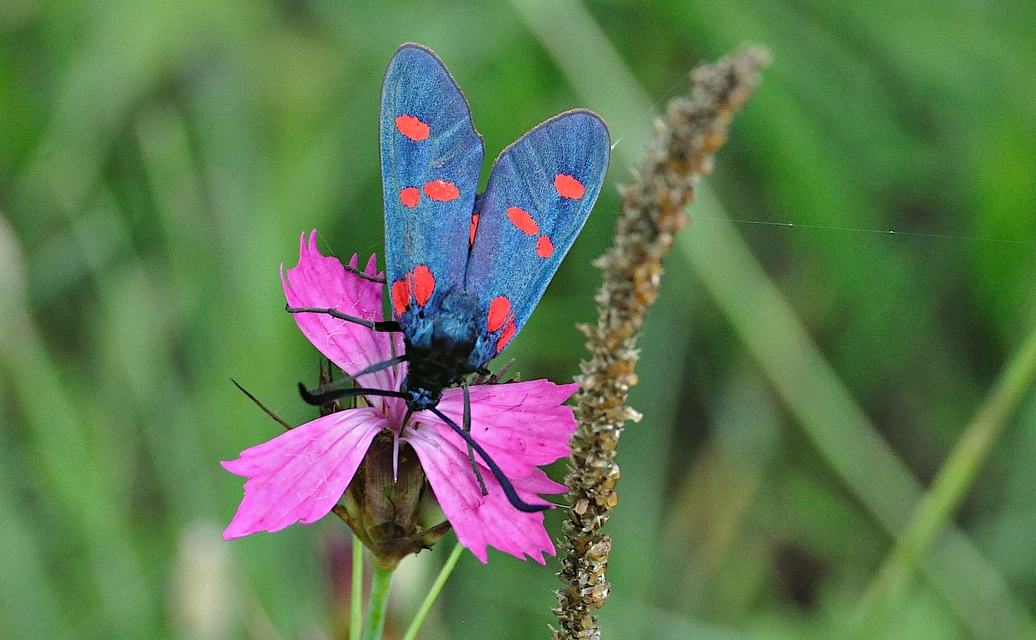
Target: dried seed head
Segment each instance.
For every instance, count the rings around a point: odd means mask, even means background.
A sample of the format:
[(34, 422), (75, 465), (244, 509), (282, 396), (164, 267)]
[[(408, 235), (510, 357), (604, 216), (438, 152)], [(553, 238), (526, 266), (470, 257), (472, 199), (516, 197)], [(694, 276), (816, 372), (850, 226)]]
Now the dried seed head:
[(761, 69), (767, 65), (770, 56), (762, 49), (747, 46), (715, 64), (703, 65), (692, 72), (692, 97), (673, 100), (667, 108), (667, 119), (654, 122), (655, 140), (646, 149), (643, 163), (633, 171), (636, 181), (619, 186), (623, 216), (618, 220), (613, 247), (593, 264), (603, 270), (603, 285), (597, 294), (598, 320), (596, 325), (581, 325), (592, 358), (581, 363), (580, 390), (576, 395), (579, 429), (572, 439), (571, 466), (566, 480), (570, 510), (563, 528), (567, 537), (561, 542), (563, 568), (558, 574), (564, 586), (557, 591), (559, 629), (552, 628), (553, 638), (569, 640), (600, 639), (595, 612), (604, 604), (611, 589), (604, 575), (612, 542), (600, 532), (620, 498), (614, 488), (620, 472), (614, 461), (616, 445), (627, 420), (639, 420), (640, 414), (625, 405), (629, 388), (638, 382), (635, 370), (639, 355), (635, 344), (648, 308), (656, 299), (662, 272), (661, 258), (670, 250), (674, 234), (690, 223), (684, 208), (693, 197), (695, 181), (714, 170), (713, 153), (726, 142), (728, 124), (757, 86)]

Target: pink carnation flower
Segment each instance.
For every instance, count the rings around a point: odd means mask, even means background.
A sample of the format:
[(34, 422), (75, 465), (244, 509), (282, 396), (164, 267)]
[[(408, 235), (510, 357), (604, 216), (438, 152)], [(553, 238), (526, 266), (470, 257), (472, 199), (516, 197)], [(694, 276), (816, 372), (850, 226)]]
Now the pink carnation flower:
[[(228, 540), (260, 531), (277, 531), (295, 523), (309, 524), (326, 515), (341, 499), (376, 436), (384, 431), (392, 435), (397, 452), (404, 443), (412, 447), (440, 506), (462, 544), (484, 563), (489, 545), (519, 558), (529, 557), (544, 565), (543, 552), (554, 554), (553, 544), (543, 525), (543, 512), (523, 513), (510, 504), (499, 483), (477, 454), (475, 458), (488, 494), (483, 495), (464, 440), (430, 411), (415, 412), (405, 428), (400, 427), (407, 408), (402, 398), (371, 396), (366, 406), (343, 410), (308, 422), (241, 453), (239, 459), (221, 463), (229, 472), (246, 477), (244, 498), (223, 536)], [(544, 504), (539, 494), (555, 494), (566, 490), (538, 468), (568, 454), (567, 441), (576, 428), (572, 408), (562, 405), (576, 390), (576, 384), (559, 385), (543, 380), (469, 387), (471, 435), (497, 463), (525, 503)], [(330, 308), (368, 320), (382, 320), (382, 285), (347, 271), (337, 259), (319, 254), (314, 230), (307, 243), (303, 233), (298, 265), (281, 276), (289, 306)], [(320, 313), (298, 313), (293, 315), (304, 335), (330, 360), (349, 374), (404, 352), (401, 334), (379, 332)], [(406, 367), (405, 363), (359, 377), (358, 384), (365, 388), (398, 391)], [(460, 388), (446, 389), (437, 408), (459, 425), (463, 420), (463, 394)], [(370, 256), (365, 273), (375, 275), (375, 256)], [(349, 265), (357, 267), (355, 254)]]

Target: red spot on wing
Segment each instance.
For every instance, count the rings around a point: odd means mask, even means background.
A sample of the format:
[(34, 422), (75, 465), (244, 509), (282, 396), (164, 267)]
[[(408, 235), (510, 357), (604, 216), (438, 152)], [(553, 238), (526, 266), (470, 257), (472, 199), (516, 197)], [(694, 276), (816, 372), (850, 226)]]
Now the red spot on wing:
[(418, 265), (414, 270), (413, 274), (414, 296), (419, 306), (424, 306), (430, 298), (434, 290), (435, 284), (435, 279), (429, 268), (425, 265)]
[(416, 141), (423, 141), (429, 137), (430, 129), (428, 125), (415, 116), (407, 115), (401, 115), (396, 118), (395, 123), (398, 131), (411, 140)]
[(565, 174), (557, 174), (554, 180), (554, 187), (560, 196), (569, 199), (578, 199), (582, 198), (585, 192), (585, 188), (583, 184), (573, 176)]
[(459, 190), (453, 183), (442, 180), (435, 180), (429, 182), (424, 185), (424, 193), (430, 198), (437, 201), (444, 202), (451, 201), (459, 197)]
[(415, 187), (408, 187), (401, 190), (399, 196), (401, 201), (406, 207), (411, 208), (416, 207), (420, 199), (420, 191)]
[(551, 256), (554, 251), (554, 246), (548, 237), (544, 235), (539, 237), (536, 246), (536, 252), (538, 256), (545, 259)]
[(410, 301), (410, 296), (409, 273), (406, 278), (398, 280), (392, 283), (391, 290), (391, 298), (395, 316), (398, 317), (406, 311)]
[(500, 353), (513, 337), (516, 331), (516, 325), (513, 317), (507, 324), (499, 338), (496, 345), (497, 353)]
[(539, 231), (538, 225), (528, 212), (518, 207), (511, 207), (507, 209), (506, 214), (510, 221), (522, 232), (529, 235), (536, 235)]
[(487, 324), (487, 330), (491, 333), (496, 331), (502, 327), (510, 314), (511, 306), (509, 299), (505, 296), (497, 296), (491, 301), (488, 313)]
[(473, 213), (471, 223), (469, 235), (469, 247), (473, 245), (473, 243), (478, 226), (479, 222), (479, 213)]

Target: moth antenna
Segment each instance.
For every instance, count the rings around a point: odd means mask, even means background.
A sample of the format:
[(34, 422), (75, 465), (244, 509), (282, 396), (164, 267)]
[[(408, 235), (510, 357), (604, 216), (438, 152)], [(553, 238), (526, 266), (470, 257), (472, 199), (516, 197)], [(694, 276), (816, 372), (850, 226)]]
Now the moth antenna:
[(471, 435), (435, 407), (428, 409), (438, 417), (466, 441), (469, 446), (475, 450), (490, 469), (494, 477), (500, 484), (510, 503), (521, 512), (533, 513), (549, 509), (553, 505), (534, 505), (524, 502), (518, 495), (511, 482), (496, 463), (481, 446), (473, 439)]
[(292, 314), (301, 313), (320, 313), (328, 315), (341, 320), (364, 326), (378, 332), (401, 332), (400, 324), (396, 320), (382, 321), (373, 321), (346, 314), (332, 308), (306, 307), (293, 307), (286, 305), (285, 310)]

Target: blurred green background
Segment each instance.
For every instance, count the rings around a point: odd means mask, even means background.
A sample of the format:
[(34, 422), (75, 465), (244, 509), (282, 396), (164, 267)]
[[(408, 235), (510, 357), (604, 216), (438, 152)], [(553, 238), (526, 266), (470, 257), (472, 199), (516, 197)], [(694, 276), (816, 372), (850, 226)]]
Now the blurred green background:
[[(844, 630), (916, 503), (1034, 323), (1036, 185), (1036, 6), (1031, 2), (719, 2), (685, 1), (388, 2), (203, 0), (2, 1), (0, 11), (0, 638), (344, 638), (346, 528), (336, 519), (227, 543), (219, 536), (241, 498), (241, 481), (217, 464), (281, 430), (229, 383), (233, 376), (291, 423), (312, 418), (293, 386), (316, 377), (318, 358), (284, 310), (277, 267), (296, 263), (299, 234), (317, 227), (325, 254), (383, 253), (377, 130), (379, 87), (387, 61), (400, 42), (419, 41), (437, 50), (466, 92), (490, 158), (533, 125), (562, 110), (586, 106), (604, 115), (617, 146), (598, 208), (521, 336), (507, 352), (524, 376), (567, 380), (577, 372), (583, 341), (573, 324), (593, 320), (598, 274), (589, 263), (607, 247), (619, 206), (614, 184), (627, 180), (664, 100), (687, 91), (686, 71), (747, 41), (769, 46), (774, 59), (756, 96), (738, 120), (673, 255), (642, 341), (641, 382), (630, 398), (645, 419), (627, 429), (620, 448), (621, 502), (611, 521), (613, 594), (601, 617), (606, 638), (819, 638)], [(883, 638), (1017, 638), (1036, 633), (1036, 407), (1028, 393), (981, 464), (949, 532), (923, 551), (922, 574), (866, 634)], [(486, 567), (466, 553), (424, 632), (426, 638), (547, 638), (555, 570), (493, 552)], [(390, 628), (406, 625), (449, 543), (403, 563)], [(547, 520), (557, 536), (560, 514)]]

